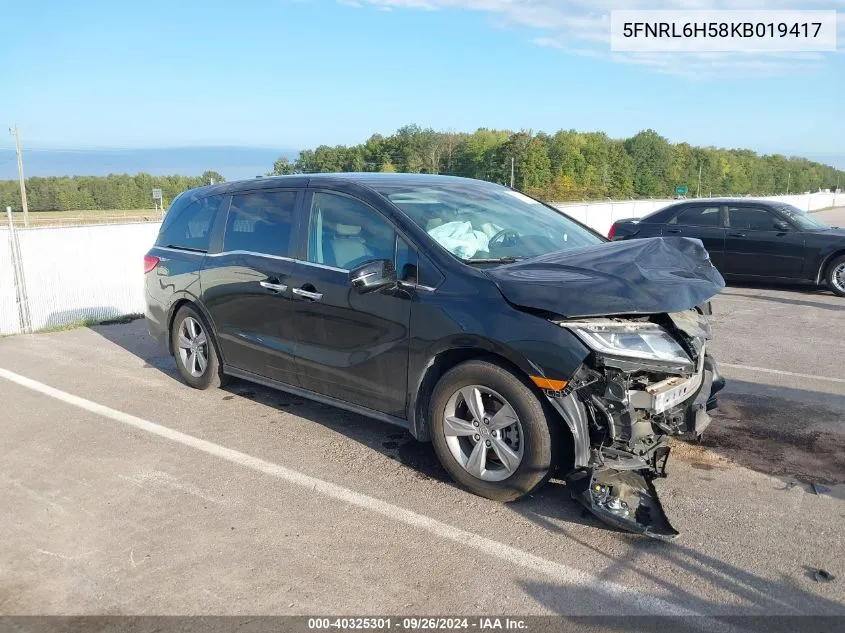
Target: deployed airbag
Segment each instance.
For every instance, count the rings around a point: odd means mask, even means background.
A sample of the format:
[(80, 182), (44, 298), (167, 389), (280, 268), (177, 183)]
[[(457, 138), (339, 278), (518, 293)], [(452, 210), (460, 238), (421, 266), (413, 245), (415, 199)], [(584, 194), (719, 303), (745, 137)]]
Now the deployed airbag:
[(455, 221), (443, 224), (428, 231), (431, 237), (445, 248), (458, 257), (465, 259), (472, 258), (478, 251), (487, 251), (489, 245), (487, 236), (481, 231), (473, 230), (472, 224), (468, 221)]

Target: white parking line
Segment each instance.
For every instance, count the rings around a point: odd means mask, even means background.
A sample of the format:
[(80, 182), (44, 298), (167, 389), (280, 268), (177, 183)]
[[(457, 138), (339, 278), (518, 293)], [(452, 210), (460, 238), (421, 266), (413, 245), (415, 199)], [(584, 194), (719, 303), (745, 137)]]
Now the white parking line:
[(750, 371), (801, 378), (845, 384), (845, 379), (841, 378), (830, 377), (808, 374), (799, 373), (782, 370), (771, 369), (744, 365), (727, 363), (719, 361), (717, 367), (725, 367)]
[(0, 367), (0, 377), (26, 388), (95, 414), (189, 447), (323, 495), (370, 511), (393, 520), (428, 532), (434, 535), (472, 548), (482, 553), (533, 572), (540, 572), (564, 586), (576, 585), (611, 599), (621, 600), (627, 608), (643, 613), (682, 616), (700, 615), (692, 610), (660, 598), (647, 595), (636, 589), (604, 580), (584, 571), (534, 555), (519, 549), (453, 526), (429, 517), (379, 499), (299, 472), (285, 467), (175, 430), (111, 408), (58, 389)]

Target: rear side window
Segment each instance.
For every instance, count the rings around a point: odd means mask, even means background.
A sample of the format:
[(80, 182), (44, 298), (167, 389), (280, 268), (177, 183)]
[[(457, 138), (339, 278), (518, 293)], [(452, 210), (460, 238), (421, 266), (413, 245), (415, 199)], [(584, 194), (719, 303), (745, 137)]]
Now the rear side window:
[(752, 230), (774, 230), (774, 223), (775, 217), (768, 211), (762, 208), (756, 207), (728, 207), (730, 226), (736, 228)]
[(194, 201), (189, 204), (176, 206), (169, 211), (163, 223), (157, 244), (161, 246), (204, 252), (209, 248), (210, 236), (215, 217), (223, 199), (223, 196), (211, 196)]
[(694, 207), (682, 211), (669, 223), (679, 225), (688, 226), (721, 227), (722, 225), (720, 210), (720, 206), (711, 206), (707, 207)]
[(278, 256), (289, 256), (290, 245), (297, 191), (279, 191), (277, 192), (257, 192), (233, 195), (226, 226), (224, 238), (224, 251), (233, 251), (240, 250)]

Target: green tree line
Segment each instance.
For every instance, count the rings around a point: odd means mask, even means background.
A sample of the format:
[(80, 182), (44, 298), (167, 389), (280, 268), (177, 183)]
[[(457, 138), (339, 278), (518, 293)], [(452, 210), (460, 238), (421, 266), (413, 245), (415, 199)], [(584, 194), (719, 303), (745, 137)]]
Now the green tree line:
[[(101, 176), (43, 177), (33, 177), (25, 179), (29, 211), (123, 209), (153, 209), (152, 188), (161, 188), (165, 206), (178, 194), (188, 189), (224, 180), (223, 176), (213, 171), (207, 171), (198, 177), (176, 175), (155, 176), (145, 173)], [(10, 206), (15, 210), (22, 209), (18, 180), (0, 180), (0, 210)]]
[(690, 195), (696, 195), (700, 175), (700, 195), (767, 195), (811, 191), (835, 187), (840, 179), (845, 184), (845, 172), (804, 158), (789, 158), (782, 155), (761, 155), (749, 150), (691, 146), (687, 143), (673, 144), (653, 130), (646, 130), (626, 139), (613, 139), (601, 132), (586, 133), (563, 129), (552, 135), (541, 132), (479, 129), (472, 133), (441, 132), (409, 124), (390, 136), (373, 135), (364, 143), (352, 146), (322, 146), (302, 151), (293, 163), (284, 157), (278, 159), (269, 175), (350, 171), (408, 172), (449, 174), (510, 184), (512, 167), (514, 187), (550, 201), (642, 197), (672, 197), (677, 187), (686, 187)]
[[(626, 139), (613, 139), (601, 132), (586, 133), (563, 129), (552, 135), (540, 132), (479, 129), (472, 133), (441, 132), (409, 124), (390, 136), (373, 135), (364, 143), (352, 146), (336, 145), (303, 150), (295, 161), (279, 157), (270, 174), (370, 171), (450, 174), (510, 184), (512, 167), (514, 187), (544, 199), (556, 201), (614, 198), (672, 197), (677, 187), (686, 187), (690, 195), (695, 195), (701, 174), (701, 195), (767, 195), (811, 191), (835, 187), (839, 183), (845, 184), (845, 171), (802, 158), (758, 154), (750, 150), (697, 147), (684, 143), (672, 144), (653, 130), (646, 130)], [(221, 174), (208, 170), (200, 176), (154, 176), (145, 173), (101, 176), (33, 177), (27, 179), (29, 210), (152, 209), (151, 189), (161, 187), (166, 204), (186, 189), (224, 180)], [(17, 180), (1, 180), (0, 185), (0, 208), (21, 209)]]

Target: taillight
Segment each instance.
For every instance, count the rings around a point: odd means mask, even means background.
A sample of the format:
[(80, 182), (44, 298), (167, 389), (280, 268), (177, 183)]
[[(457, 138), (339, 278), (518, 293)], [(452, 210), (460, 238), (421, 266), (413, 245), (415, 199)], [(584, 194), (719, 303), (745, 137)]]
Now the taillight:
[(615, 234), (617, 228), (617, 224), (615, 223), (614, 222), (610, 228), (608, 235), (608, 239), (612, 240)]
[(160, 258), (148, 254), (144, 256), (144, 274), (151, 272), (160, 262)]

